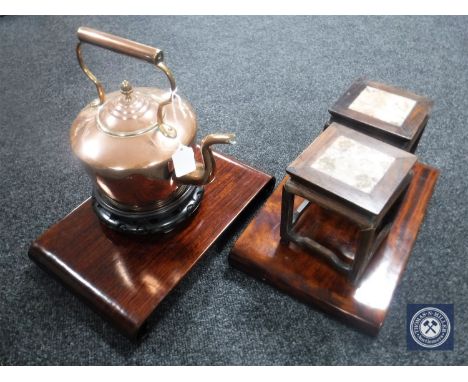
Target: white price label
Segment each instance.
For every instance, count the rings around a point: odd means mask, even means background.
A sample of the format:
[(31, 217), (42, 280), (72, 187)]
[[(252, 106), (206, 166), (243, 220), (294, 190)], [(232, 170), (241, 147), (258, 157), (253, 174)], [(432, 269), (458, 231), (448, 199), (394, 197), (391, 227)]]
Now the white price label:
[(185, 175), (196, 170), (196, 164), (195, 159), (194, 152), (192, 148), (187, 146), (181, 145), (177, 150), (172, 156), (172, 159), (176, 176), (180, 177)]

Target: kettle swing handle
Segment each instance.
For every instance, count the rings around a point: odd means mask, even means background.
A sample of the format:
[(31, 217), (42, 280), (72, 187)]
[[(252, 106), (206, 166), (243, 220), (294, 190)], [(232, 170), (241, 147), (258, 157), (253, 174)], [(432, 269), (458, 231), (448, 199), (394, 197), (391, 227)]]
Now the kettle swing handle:
[(76, 53), (79, 64), (81, 68), (88, 78), (93, 82), (96, 87), (99, 99), (99, 105), (105, 101), (105, 91), (102, 84), (84, 62), (81, 49), (82, 43), (86, 43), (145, 61), (151, 63), (164, 72), (169, 81), (171, 89), (171, 94), (168, 100), (161, 103), (157, 114), (158, 124), (162, 133), (166, 136), (173, 137), (175, 133), (174, 129), (164, 124), (162, 112), (164, 106), (172, 102), (172, 96), (176, 90), (176, 83), (172, 72), (164, 62), (164, 55), (162, 50), (127, 39), (87, 27), (80, 27), (77, 32), (77, 36), (79, 41), (76, 47)]

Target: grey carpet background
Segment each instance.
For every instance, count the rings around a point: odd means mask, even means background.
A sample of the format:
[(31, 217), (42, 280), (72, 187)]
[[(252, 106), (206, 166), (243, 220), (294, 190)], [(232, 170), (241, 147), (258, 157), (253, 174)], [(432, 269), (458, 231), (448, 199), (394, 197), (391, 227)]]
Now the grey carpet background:
[[(467, 153), (468, 17), (4, 17), (0, 19), (0, 173), (1, 177), (0, 262), (0, 364), (380, 364), (467, 364), (468, 332), (466, 240), (467, 230)], [(148, 336), (138, 343), (130, 342), (29, 260), (26, 252), (31, 241), (90, 195), (90, 183), (71, 152), (68, 140), (69, 125), (82, 107), (96, 96), (95, 89), (80, 70), (75, 58), (76, 28), (87, 25), (162, 48), (178, 82), (180, 93), (192, 103), (199, 116), (200, 137), (209, 132), (234, 131), (238, 137), (238, 146), (218, 148), (281, 179), (286, 166), (318, 135), (328, 116), (327, 109), (353, 80), (361, 76), (399, 86), (434, 99), (436, 105), (418, 151), (421, 160), (441, 169), (441, 176), (407, 269), (394, 296), (385, 324), (378, 338), (372, 338), (350, 328), (324, 314), (228, 266), (227, 257), (230, 249), (249, 219), (245, 219), (233, 229), (232, 236), (214, 246), (165, 301), (150, 320)], [(455, 351), (406, 351), (406, 303), (455, 303)], [(147, 64), (89, 46), (85, 48), (86, 61), (110, 91), (116, 89), (124, 78), (139, 86), (167, 86), (163, 77)]]

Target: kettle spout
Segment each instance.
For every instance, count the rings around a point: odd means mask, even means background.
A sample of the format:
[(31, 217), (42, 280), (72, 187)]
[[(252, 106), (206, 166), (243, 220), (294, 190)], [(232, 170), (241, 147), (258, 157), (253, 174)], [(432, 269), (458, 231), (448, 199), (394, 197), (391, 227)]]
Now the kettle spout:
[(214, 178), (216, 170), (216, 162), (210, 147), (215, 144), (235, 144), (235, 134), (210, 134), (203, 139), (200, 146), (200, 150), (202, 155), (203, 163), (197, 162), (196, 165), (196, 170), (190, 173), (180, 177), (176, 177), (176, 180), (183, 184), (190, 185), (204, 185), (210, 183)]

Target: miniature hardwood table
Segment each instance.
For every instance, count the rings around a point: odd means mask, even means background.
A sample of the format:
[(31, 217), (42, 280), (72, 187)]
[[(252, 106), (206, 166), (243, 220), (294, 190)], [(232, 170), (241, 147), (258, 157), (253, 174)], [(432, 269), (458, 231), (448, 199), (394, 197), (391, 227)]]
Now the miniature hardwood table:
[[(377, 249), (389, 232), (400, 201), (411, 179), (413, 166), (418, 158), (414, 155), (337, 123), (332, 123), (286, 170), (290, 177), (284, 185), (282, 194), (281, 231), (282, 242), (286, 244), (291, 242), (320, 255), (339, 271), (345, 273), (352, 282), (357, 282)], [(344, 250), (324, 245), (309, 235), (295, 228), (295, 223), (299, 221), (301, 215), (311, 203), (341, 216), (338, 221), (340, 225), (357, 227), (356, 234), (350, 238), (350, 244)], [(294, 213), (294, 199), (296, 195), (305, 199), (304, 204)]]
[(332, 117), (330, 122), (334, 121), (345, 125), (396, 146), (407, 151), (415, 152), (420, 139), (427, 124), (433, 104), (429, 99), (398, 88), (371, 81), (360, 79), (355, 82), (336, 102), (329, 110)]

